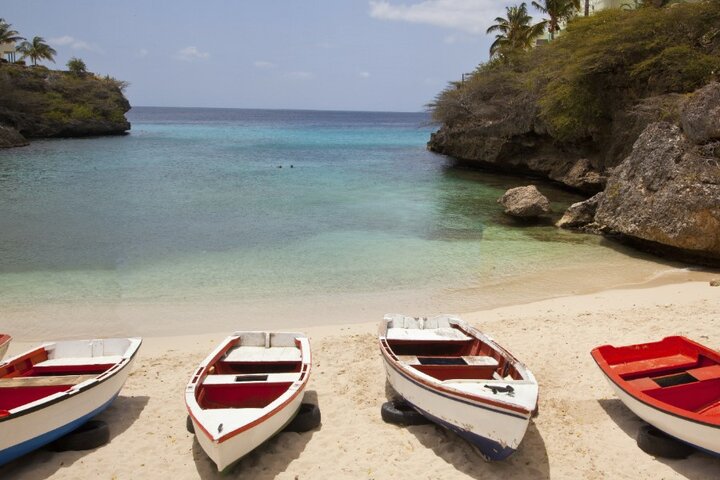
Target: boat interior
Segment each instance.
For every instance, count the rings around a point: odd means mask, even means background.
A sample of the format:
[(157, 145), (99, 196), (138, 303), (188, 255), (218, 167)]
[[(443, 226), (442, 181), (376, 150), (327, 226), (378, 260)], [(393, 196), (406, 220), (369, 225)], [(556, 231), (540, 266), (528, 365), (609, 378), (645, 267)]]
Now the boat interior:
[(720, 362), (716, 353), (699, 349), (697, 345), (681, 337), (670, 337), (660, 342), (638, 346), (618, 347), (600, 347), (600, 352), (612, 371), (620, 376), (632, 388), (660, 401), (684, 410), (706, 416), (720, 417)]
[(242, 333), (239, 339), (228, 348), (208, 369), (208, 373), (196, 390), (196, 398), (201, 408), (206, 409), (241, 408), (264, 408), (286, 392), (293, 383), (302, 379), (308, 374), (309, 366), (302, 363), (302, 353), (299, 341), (295, 335), (260, 332)]
[(509, 381), (524, 380), (512, 362), (499, 351), (481, 340), (465, 331), (458, 325), (450, 323), (443, 318), (422, 318), (402, 317), (388, 323), (384, 341), (396, 359), (416, 370), (441, 381), (458, 379), (499, 380)]
[(68, 390), (74, 386), (97, 377), (116, 366), (122, 357), (118, 355), (90, 357), (65, 357), (55, 355), (53, 350), (40, 347), (0, 366), (0, 416), (7, 415), (7, 411), (41, 399), (54, 394)]

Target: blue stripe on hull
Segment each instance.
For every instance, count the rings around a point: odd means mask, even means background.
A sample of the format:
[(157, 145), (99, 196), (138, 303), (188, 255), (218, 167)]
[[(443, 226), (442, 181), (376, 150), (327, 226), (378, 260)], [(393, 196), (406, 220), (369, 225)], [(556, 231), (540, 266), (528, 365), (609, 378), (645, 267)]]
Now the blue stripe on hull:
[(0, 451), (0, 466), (30, 452), (50, 443), (80, 427), (89, 420), (103, 411), (108, 408), (118, 395), (117, 393), (107, 402), (95, 410), (65, 425), (19, 444), (13, 446)]
[(464, 430), (455, 425), (449, 423), (411, 404), (419, 412), (424, 416), (434, 422), (454, 432), (470, 443), (476, 446), (487, 459), (495, 461), (499, 461), (505, 459), (515, 452), (515, 449), (508, 447), (504, 447), (498, 442), (481, 436), (466, 430)]

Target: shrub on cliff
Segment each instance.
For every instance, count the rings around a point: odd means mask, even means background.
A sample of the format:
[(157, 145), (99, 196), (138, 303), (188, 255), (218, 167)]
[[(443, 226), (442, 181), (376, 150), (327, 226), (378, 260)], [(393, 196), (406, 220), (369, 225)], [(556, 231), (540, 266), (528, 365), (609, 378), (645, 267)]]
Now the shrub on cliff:
[(556, 41), (525, 54), (519, 54), (507, 62), (490, 62), (479, 67), (468, 82), (452, 85), (440, 94), (431, 106), (435, 120), (449, 125), (479, 121), (488, 103), (518, 99), (531, 102), (536, 109), (538, 118), (554, 138), (564, 143), (582, 143), (599, 139), (608, 133), (614, 114), (649, 96), (673, 92), (681, 93), (690, 92), (720, 75), (720, 1), (712, 0), (700, 3), (682, 4), (660, 9), (645, 8), (632, 11), (617, 9), (603, 11), (589, 17), (581, 17), (569, 22), (567, 29)]

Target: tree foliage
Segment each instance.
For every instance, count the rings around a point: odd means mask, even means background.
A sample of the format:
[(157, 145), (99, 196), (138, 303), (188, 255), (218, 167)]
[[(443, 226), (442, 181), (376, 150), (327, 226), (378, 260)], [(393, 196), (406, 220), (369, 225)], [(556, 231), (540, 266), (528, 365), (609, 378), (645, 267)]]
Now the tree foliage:
[(0, 44), (7, 43), (13, 43), (24, 39), (24, 37), (21, 37), (18, 32), (12, 29), (12, 25), (6, 22), (4, 18), (0, 18)]
[(506, 17), (497, 17), (494, 24), (487, 29), (488, 34), (496, 32), (495, 39), (490, 48), (490, 53), (491, 57), (506, 57), (516, 52), (526, 50), (532, 47), (534, 40), (544, 32), (546, 24), (545, 20), (535, 25), (531, 24), (532, 18), (528, 13), (526, 3), (522, 2), (519, 6), (512, 6), (506, 7)]
[(547, 25), (552, 40), (555, 36), (555, 33), (559, 31), (562, 22), (567, 22), (575, 16), (581, 8), (581, 4), (580, 0), (541, 0), (541, 4), (533, 0), (532, 5), (540, 11), (548, 16)]
[(67, 67), (70, 72), (76, 75), (81, 76), (87, 73), (87, 69), (86, 65), (83, 60), (76, 57), (72, 57), (67, 63)]
[(42, 37), (36, 36), (30, 41), (23, 41), (18, 48), (18, 50), (21, 54), (21, 58), (30, 58), (35, 66), (38, 60), (47, 60), (54, 63), (54, 57), (57, 53), (54, 49), (49, 46)]
[(553, 137), (562, 142), (579, 143), (598, 140), (608, 133), (615, 114), (628, 108), (644, 98), (669, 93), (691, 92), (714, 79), (720, 79), (720, 0), (711, 0), (706, 2), (677, 4), (667, 8), (614, 9), (599, 12), (589, 17), (578, 17), (569, 22), (565, 33), (550, 44), (519, 55), (511, 62), (492, 61), (479, 67), (469, 81), (462, 84), (453, 84), (439, 95), (431, 106), (435, 120), (449, 125), (466, 122), (482, 122), (484, 108), (493, 102), (507, 102), (525, 99), (527, 109), (536, 109), (538, 118)]

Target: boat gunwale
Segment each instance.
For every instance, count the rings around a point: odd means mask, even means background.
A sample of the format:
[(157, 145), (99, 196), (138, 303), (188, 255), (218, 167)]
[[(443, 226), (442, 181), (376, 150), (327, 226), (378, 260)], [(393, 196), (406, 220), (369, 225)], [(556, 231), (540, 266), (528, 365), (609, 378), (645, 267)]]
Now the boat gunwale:
[[(16, 409), (6, 410), (10, 413), (4, 416), (0, 416), (0, 423), (12, 420), (37, 411), (68, 399), (70, 396), (75, 397), (93, 388), (101, 385), (123, 371), (131, 364), (137, 354), (142, 343), (142, 338), (138, 337), (118, 337), (125, 338), (131, 341), (131, 345), (129, 349), (133, 347), (132, 353), (128, 356), (124, 356), (110, 368), (105, 371), (98, 374), (95, 378), (73, 386), (65, 391), (56, 393), (42, 399), (42, 398), (29, 403), (36, 404), (30, 407), (24, 408), (24, 406), (16, 407)], [(22, 353), (0, 363), (0, 366), (16, 361), (20, 358), (41, 350), (46, 351), (47, 346), (55, 344), (60, 342), (50, 342), (42, 345), (33, 350)], [(21, 409), (20, 411), (14, 412), (11, 410)]]
[(682, 336), (668, 336), (657, 342), (651, 342), (633, 345), (624, 345), (620, 347), (616, 347), (608, 344), (599, 346), (591, 350), (591, 355), (598, 366), (606, 378), (628, 395), (647, 406), (652, 408), (662, 413), (676, 417), (684, 420), (714, 428), (720, 429), (720, 416), (714, 421), (708, 421), (709, 416), (704, 416), (693, 411), (681, 408), (655, 398), (645, 393), (636, 387), (631, 386), (629, 382), (613, 371), (611, 365), (602, 354), (601, 349), (609, 347), (618, 348), (653, 344), (658, 344), (669, 339), (681, 339), (697, 349), (700, 352), (711, 352), (713, 357), (717, 357), (719, 353), (686, 337)]
[[(293, 332), (302, 335), (294, 338), (300, 343), (301, 359), (301, 378), (290, 385), (274, 402), (286, 396), (288, 397), (279, 405), (250, 422), (244, 424), (235, 429), (229, 431), (222, 436), (216, 437), (208, 431), (200, 420), (194, 414), (188, 400), (189, 397), (195, 406), (201, 411), (208, 410), (201, 407), (198, 402), (195, 393), (198, 387), (203, 384), (204, 378), (208, 375), (207, 371), (241, 338), (237, 333), (226, 338), (199, 366), (186, 388), (185, 397), (186, 408), (191, 418), (210, 441), (219, 445), (242, 433), (251, 429), (271, 418), (283, 410), (304, 391), (309, 380), (312, 360), (309, 340), (306, 335)], [(297, 382), (302, 382), (290, 396), (291, 389)], [(303, 343), (307, 346), (305, 350)]]

